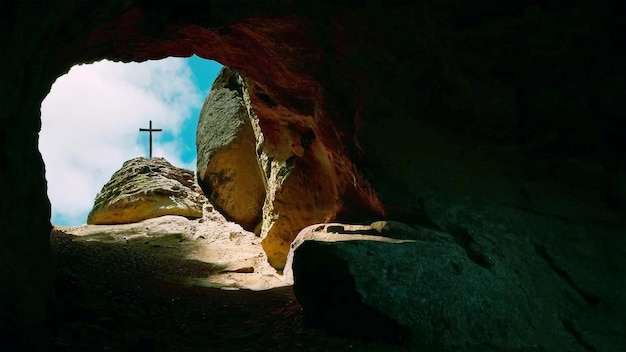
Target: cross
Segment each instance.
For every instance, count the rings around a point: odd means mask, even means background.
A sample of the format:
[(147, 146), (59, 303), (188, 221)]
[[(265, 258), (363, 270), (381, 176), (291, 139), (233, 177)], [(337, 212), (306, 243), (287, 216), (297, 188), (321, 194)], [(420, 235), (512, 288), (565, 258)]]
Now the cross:
[(152, 156), (152, 132), (160, 132), (163, 130), (161, 129), (153, 129), (152, 126), (152, 121), (150, 120), (148, 129), (140, 128), (139, 131), (142, 132), (149, 132), (149, 157), (151, 160)]

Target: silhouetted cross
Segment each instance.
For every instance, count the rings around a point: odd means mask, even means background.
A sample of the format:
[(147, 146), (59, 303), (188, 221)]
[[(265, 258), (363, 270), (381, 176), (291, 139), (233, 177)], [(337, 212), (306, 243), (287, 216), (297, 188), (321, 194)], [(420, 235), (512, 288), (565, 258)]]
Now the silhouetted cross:
[(161, 129), (153, 129), (152, 126), (152, 122), (150, 119), (149, 123), (149, 127), (148, 129), (140, 128), (139, 131), (142, 132), (149, 132), (149, 157), (151, 160), (152, 156), (152, 132), (160, 132), (163, 130)]

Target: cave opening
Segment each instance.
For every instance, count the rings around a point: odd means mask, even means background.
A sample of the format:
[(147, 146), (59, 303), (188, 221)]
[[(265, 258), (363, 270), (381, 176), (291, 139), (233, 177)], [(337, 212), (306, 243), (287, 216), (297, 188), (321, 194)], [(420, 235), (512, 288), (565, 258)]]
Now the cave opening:
[(42, 127), (39, 136), (39, 149), (46, 165), (46, 177), (48, 184), (48, 194), (52, 208), (51, 222), (55, 225), (76, 226), (84, 224), (97, 194), (113, 174), (126, 161), (139, 156), (148, 157), (148, 138), (137, 130), (147, 126), (149, 120), (164, 131), (155, 135), (154, 156), (164, 158), (175, 166), (195, 171), (196, 155), (195, 137), (200, 109), (222, 65), (217, 62), (193, 56), (189, 58), (170, 58), (139, 63), (125, 63), (103, 60), (90, 64), (76, 65), (66, 74), (58, 78), (41, 104)]
[[(219, 288), (260, 290), (291, 285), (291, 279), (281, 277), (283, 271), (271, 267), (260, 243), (260, 213), (266, 191), (248, 187), (246, 179), (258, 177), (260, 166), (254, 156), (254, 135), (248, 130), (244, 156), (228, 154), (219, 166), (240, 175), (231, 175), (225, 178), (240, 177), (233, 185), (221, 185), (224, 170), (204, 170), (200, 164), (214, 163), (220, 155), (208, 157), (204, 141), (216, 139), (228, 148), (229, 140), (223, 140), (224, 130), (218, 123), (235, 118), (228, 109), (234, 97), (237, 114), (243, 106), (242, 96), (245, 85), (241, 76), (215, 61), (201, 59), (195, 55), (189, 58), (173, 58), (126, 63), (104, 60), (89, 64), (73, 66), (67, 74), (58, 78), (41, 105), (42, 128), (40, 133), (39, 148), (46, 166), (53, 232), (76, 236), (77, 241), (88, 242), (97, 241), (112, 246), (143, 244), (135, 249), (174, 247), (179, 250), (180, 265), (192, 261), (208, 266), (205, 273), (183, 278), (186, 283)], [(224, 204), (215, 193), (222, 189), (242, 188), (227, 201), (242, 204), (247, 202), (246, 194), (257, 193), (256, 206), (246, 218), (237, 217), (237, 210)], [(154, 155), (151, 135), (148, 144), (144, 134), (146, 121), (159, 132), (154, 144)], [(249, 106), (245, 117), (248, 126), (253, 109)], [(256, 273), (241, 280), (235, 273)], [(226, 86), (220, 86), (219, 77), (226, 78)], [(223, 99), (221, 89), (226, 89), (228, 99)], [(219, 181), (211, 185), (211, 177), (217, 177)], [(155, 255), (150, 251), (138, 255)]]
[[(211, 331), (212, 348), (227, 349), (234, 345), (228, 335), (234, 333), (243, 337), (235, 346), (251, 345), (258, 334), (293, 328), (302, 336), (315, 336), (319, 331), (310, 332), (300, 317), (301, 309), (294, 296), (289, 282), (268, 264), (258, 237), (235, 223), (228, 221), (208, 203), (203, 208), (203, 216), (198, 219), (189, 219), (168, 215), (129, 224), (107, 225), (86, 225), (87, 215), (94, 206), (94, 199), (108, 179), (126, 162), (147, 154), (147, 138), (138, 131), (150, 121), (164, 132), (155, 139), (153, 159), (163, 157), (174, 166), (196, 171), (196, 131), (200, 109), (221, 67), (219, 63), (194, 57), (190, 59), (170, 58), (139, 63), (118, 63), (104, 60), (88, 65), (76, 65), (64, 76), (59, 77), (41, 106), (42, 128), (40, 134), (39, 149), (45, 162), (53, 228), (51, 239), (57, 312), (51, 334), (53, 349), (84, 349), (96, 342), (106, 349), (153, 349), (157, 346), (183, 346), (194, 349), (201, 348), (207, 343), (206, 331)], [(266, 339), (259, 346), (276, 346), (274, 339)], [(202, 69), (211, 73), (203, 75), (204, 82), (199, 82)], [(255, 330), (248, 338), (250, 327)]]

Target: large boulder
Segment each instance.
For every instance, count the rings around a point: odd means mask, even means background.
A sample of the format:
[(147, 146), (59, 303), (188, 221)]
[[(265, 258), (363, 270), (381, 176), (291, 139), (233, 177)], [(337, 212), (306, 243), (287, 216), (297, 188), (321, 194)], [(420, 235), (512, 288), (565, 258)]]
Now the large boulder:
[[(297, 113), (284, 109), (268, 109), (258, 105), (259, 109), (253, 109), (252, 101), (263, 95), (255, 81), (247, 81), (231, 68), (224, 67), (215, 81), (201, 111), (196, 140), (198, 158), (197, 163), (198, 182), (211, 202), (221, 213), (249, 230), (254, 230), (262, 239), (262, 245), (272, 266), (279, 269), (284, 267), (291, 243), (301, 229), (311, 224), (334, 219), (342, 212), (361, 210), (365, 214), (371, 213), (370, 209), (379, 207), (376, 197), (351, 163), (328, 146), (328, 133), (333, 131), (320, 129), (310, 114)], [(285, 127), (284, 120), (289, 117), (292, 121)], [(271, 98), (265, 97), (265, 102), (271, 104)]]
[(196, 142), (197, 148), (197, 174), (198, 182), (213, 205), (224, 215), (249, 230), (253, 230), (260, 221), (265, 194), (265, 184), (256, 155), (256, 140), (249, 114), (244, 103), (242, 88), (242, 79), (234, 70), (224, 67), (213, 84), (212, 88), (202, 107), (198, 123)]
[(165, 215), (178, 215), (190, 218), (197, 218), (202, 217), (203, 204), (206, 203), (206, 199), (197, 185), (192, 171), (179, 168), (173, 166), (163, 158), (156, 158), (148, 159), (141, 157), (126, 161), (120, 170), (116, 171), (97, 196), (93, 208), (88, 216), (87, 224), (119, 224), (132, 223)]
[[(293, 263), (294, 290), (309, 322), (336, 332), (368, 339), (378, 339), (433, 350), (481, 350), (488, 345), (492, 350), (604, 351), (626, 350), (626, 342), (618, 332), (626, 328), (623, 318), (626, 300), (619, 286), (599, 280), (596, 275), (608, 269), (592, 258), (603, 250), (585, 245), (592, 239), (585, 230), (529, 214), (514, 214), (494, 207), (482, 213), (482, 222), (461, 219), (465, 209), (457, 209), (457, 214), (445, 214), (460, 226), (436, 230), (383, 221), (367, 226), (332, 224), (313, 225), (303, 230), (294, 243), (290, 258)], [(495, 225), (496, 217), (520, 217), (512, 221), (528, 224), (527, 231), (513, 231)], [(542, 237), (555, 232), (578, 239), (578, 243)], [(619, 284), (625, 284), (623, 276)]]

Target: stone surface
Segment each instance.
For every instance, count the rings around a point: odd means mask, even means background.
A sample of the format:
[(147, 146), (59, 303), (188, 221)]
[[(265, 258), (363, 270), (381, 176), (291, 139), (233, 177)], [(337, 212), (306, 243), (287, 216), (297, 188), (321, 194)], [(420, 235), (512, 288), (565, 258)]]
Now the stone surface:
[[(378, 222), (368, 226), (333, 224), (313, 225), (303, 230), (296, 239), (290, 258), (293, 262), (294, 290), (309, 322), (343, 334), (434, 350), (478, 350), (488, 345), (500, 350), (517, 350), (618, 351), (626, 347), (623, 337), (624, 296), (616, 286), (598, 280), (591, 274), (606, 270), (602, 264), (589, 259), (590, 253), (600, 250), (564, 242), (555, 243), (542, 237), (556, 230), (572, 231), (568, 225), (528, 214), (512, 214), (505, 210), (489, 208), (482, 213), (484, 220), (478, 223), (468, 219), (460, 220), (463, 210), (449, 221), (463, 227), (453, 228), (449, 232), (386, 222)], [(519, 216), (518, 222), (528, 222), (528, 233), (513, 233), (506, 229), (494, 226), (497, 216)], [(581, 243), (589, 243), (589, 234), (579, 232), (575, 235)], [(380, 237), (380, 233), (399, 237), (405, 240)], [(626, 284), (625, 279), (619, 278), (620, 284)], [(571, 265), (578, 261), (583, 266)]]
[(198, 182), (211, 202), (221, 213), (249, 230), (253, 230), (260, 221), (265, 194), (265, 184), (256, 155), (256, 141), (249, 116), (243, 100), (242, 79), (235, 71), (224, 67), (216, 79), (200, 113), (196, 138), (197, 152), (197, 170)]
[[(296, 107), (289, 106), (287, 102), (274, 101), (276, 97), (265, 84), (247, 77), (245, 84), (245, 96), (249, 98), (249, 110), (254, 111), (257, 142), (257, 155), (267, 182), (267, 192), (263, 210), (263, 220), (260, 232), (265, 250), (272, 265), (279, 269), (285, 266), (290, 244), (302, 228), (314, 223), (331, 221), (340, 218), (352, 218), (356, 213), (360, 217), (379, 217), (385, 212), (378, 196), (348, 154), (348, 150), (341, 146), (342, 133), (327, 119), (326, 112), (308, 102), (298, 102)], [(303, 86), (312, 85), (301, 78), (293, 77)], [(314, 90), (301, 97), (306, 99), (307, 94), (314, 96), (320, 93)], [(297, 27), (303, 24), (289, 24)]]
[[(337, 176), (341, 207), (335, 217), (340, 221), (365, 222), (383, 218), (432, 227), (433, 213), (463, 212), (465, 218), (481, 223), (484, 205), (525, 212), (542, 219), (566, 224), (570, 230), (535, 231), (533, 223), (520, 222), (518, 215), (496, 217), (489, 226), (505, 229), (522, 241), (536, 232), (543, 238), (546, 265), (565, 270), (562, 281), (577, 283), (576, 276), (616, 292), (626, 264), (620, 249), (624, 248), (625, 174), (621, 141), (626, 133), (625, 68), (623, 5), (619, 2), (504, 2), (482, 1), (396, 2), (370, 1), (360, 4), (321, 1), (310, 4), (288, 1), (184, 1), (184, 5), (144, 1), (77, 2), (68, 0), (36, 3), (8, 0), (0, 3), (0, 46), (5, 54), (0, 59), (0, 187), (4, 193), (0, 205), (1, 242), (0, 257), (0, 328), (20, 344), (37, 344), (33, 336), (44, 336), (47, 308), (51, 302), (50, 264), (47, 258), (50, 210), (46, 197), (45, 170), (36, 146), (41, 104), (53, 81), (75, 64), (103, 59), (135, 61), (196, 54), (236, 69), (250, 84), (250, 100), (266, 138), (267, 151), (280, 150), (278, 169), (284, 168), (294, 141), (293, 156), (302, 154), (297, 138), (311, 130), (328, 155)], [(586, 342), (586, 333), (577, 322), (562, 327)], [(615, 307), (624, 307), (622, 294), (605, 299)], [(586, 271), (588, 261), (603, 267), (592, 275)], [(554, 251), (562, 247), (585, 256), (562, 255)], [(604, 319), (583, 319), (588, 326)], [(272, 213), (288, 212), (288, 206)]]
[(190, 218), (198, 218), (202, 216), (202, 208), (206, 199), (197, 185), (192, 171), (174, 167), (163, 158), (156, 158), (148, 159), (141, 157), (126, 161), (120, 170), (116, 171), (111, 178), (103, 187), (100, 193), (96, 197), (94, 206), (88, 216), (87, 224), (122, 224), (136, 222), (165, 215), (178, 215)]
[[(349, 172), (354, 183), (358, 174), (351, 163), (343, 162), (339, 156), (334, 163), (333, 152), (317, 136), (314, 130), (318, 128), (310, 120), (312, 116), (301, 116), (285, 109), (274, 111), (253, 108), (251, 94), (263, 96), (252, 80), (247, 82), (231, 69), (225, 67), (216, 80), (205, 102), (199, 121), (196, 143), (198, 152), (198, 179), (212, 203), (222, 212), (248, 229), (254, 229), (263, 240), (263, 246), (272, 265), (280, 270), (284, 267), (290, 244), (301, 229), (309, 224), (334, 219), (342, 212), (359, 210), (359, 204), (351, 203), (344, 206), (342, 202), (350, 193), (341, 175)], [(370, 208), (381, 207), (366, 181), (356, 189), (370, 197)], [(288, 126), (282, 126), (289, 115), (292, 121)]]
[(75, 236), (77, 241), (96, 241), (141, 246), (160, 246), (172, 249), (171, 254), (185, 260), (209, 264), (213, 271), (207, 271), (204, 276), (177, 278), (187, 284), (230, 289), (264, 290), (276, 287), (286, 286), (290, 284), (270, 266), (259, 239), (254, 233), (247, 231), (237, 224), (228, 221), (211, 206), (206, 204), (202, 218), (190, 219), (175, 215), (167, 215), (134, 223), (115, 225), (85, 225), (72, 227), (54, 226), (55, 230)]

